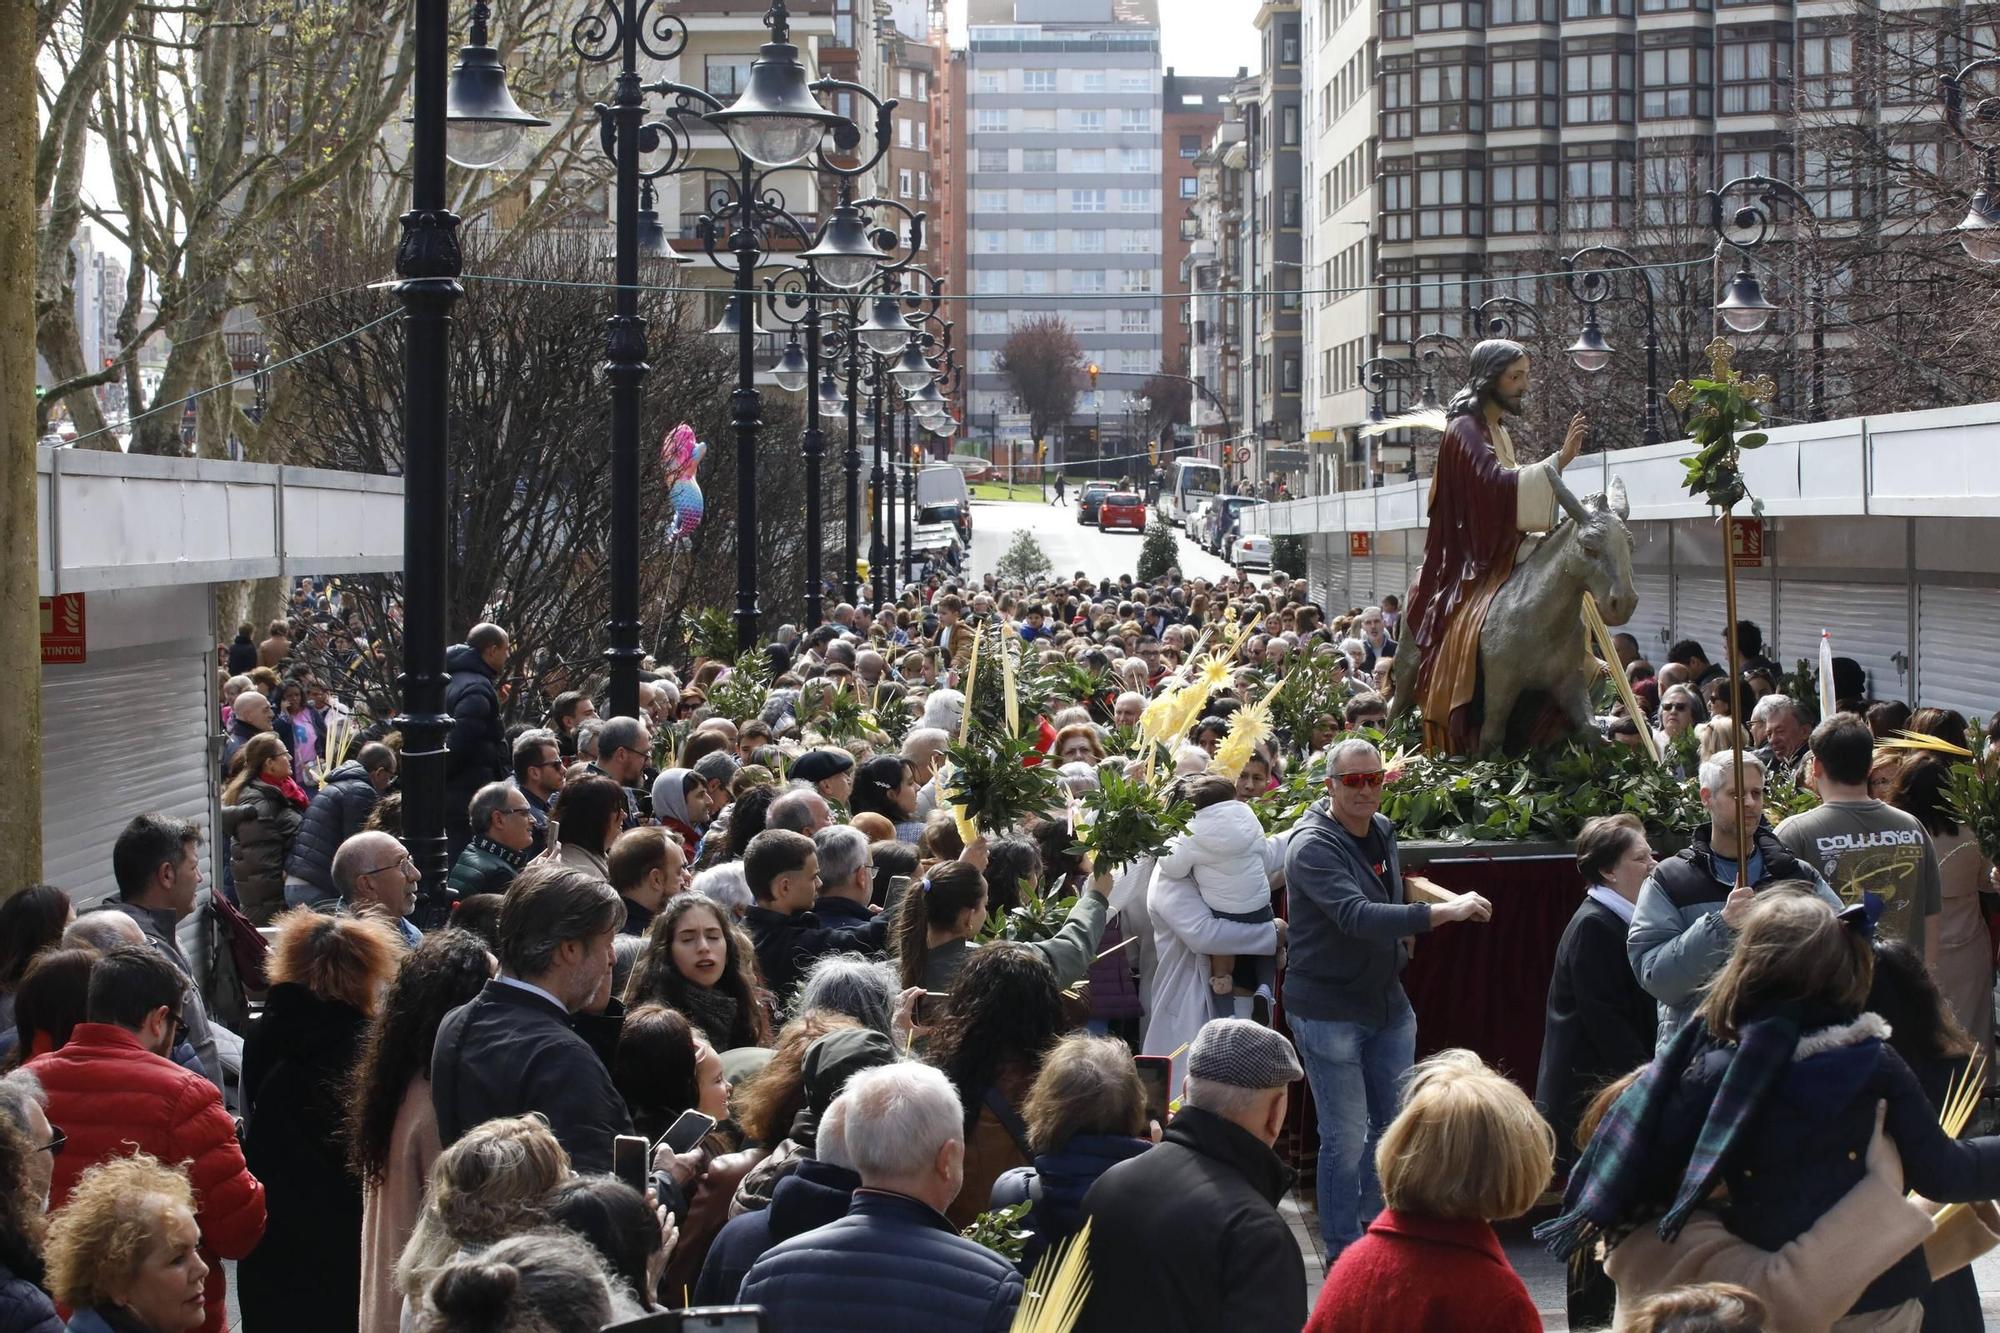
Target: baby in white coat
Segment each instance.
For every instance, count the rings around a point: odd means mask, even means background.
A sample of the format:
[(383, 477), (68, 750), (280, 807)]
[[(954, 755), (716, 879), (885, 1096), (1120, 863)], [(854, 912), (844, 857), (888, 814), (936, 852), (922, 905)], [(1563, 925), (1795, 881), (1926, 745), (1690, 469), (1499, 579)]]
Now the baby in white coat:
[[(1195, 810), (1188, 832), (1173, 839), (1158, 863), (1161, 875), (1192, 881), (1206, 906), (1216, 918), (1251, 923), (1273, 920), (1271, 878), (1279, 854), (1250, 806), (1235, 798), (1235, 784), (1219, 775), (1186, 779), (1186, 793)], [(1209, 965), (1215, 1015), (1223, 1017), (1237, 1016), (1238, 1001), (1248, 1010), (1257, 998), (1269, 1005), (1275, 982), (1275, 958), (1267, 956), (1210, 955)]]

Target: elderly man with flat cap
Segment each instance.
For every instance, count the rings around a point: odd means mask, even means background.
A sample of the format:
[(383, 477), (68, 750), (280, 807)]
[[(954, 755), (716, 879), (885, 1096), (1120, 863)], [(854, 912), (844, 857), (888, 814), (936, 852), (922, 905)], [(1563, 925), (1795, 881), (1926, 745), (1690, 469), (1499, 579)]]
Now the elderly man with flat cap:
[(808, 782), (832, 806), (842, 812), (842, 819), (853, 790), (855, 763), (853, 756), (844, 749), (825, 747), (807, 751), (791, 764), (788, 776), (797, 781)]
[(1095, 1333), (1142, 1329), (1150, 1333), (1213, 1333), (1295, 1333), (1307, 1319), (1306, 1282), (1300, 1250), (1276, 1207), (1295, 1175), (1271, 1149), (1284, 1122), (1290, 1086), (1304, 1076), (1289, 1039), (1247, 1019), (1223, 1018), (1205, 1023), (1189, 1048), (1183, 1106), (1158, 1146), (1105, 1170), (1084, 1198), (1083, 1212), (1091, 1221), (1092, 1292), (1077, 1328)]

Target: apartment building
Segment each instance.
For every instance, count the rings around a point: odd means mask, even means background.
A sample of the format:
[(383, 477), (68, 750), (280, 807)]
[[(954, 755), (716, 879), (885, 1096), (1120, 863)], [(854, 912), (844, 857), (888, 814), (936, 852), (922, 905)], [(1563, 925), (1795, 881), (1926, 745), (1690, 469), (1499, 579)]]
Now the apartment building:
[(1196, 194), (1191, 210), (1194, 224), (1182, 276), (1191, 294), (1190, 372), (1208, 391), (1196, 395), (1190, 407), (1195, 436), (1209, 458), (1220, 461), (1223, 448), (1239, 444), (1238, 426), (1245, 418), (1245, 304), (1243, 296), (1248, 251), (1245, 99), (1254, 95), (1256, 81), (1246, 75), (1233, 82), (1222, 118), (1196, 159)]
[[(1162, 82), (1163, 126), (1161, 138), (1161, 169), (1164, 206), (1160, 239), (1163, 285), (1161, 368), (1174, 374), (1189, 375), (1188, 343), (1193, 318), (1191, 301), (1185, 299), (1190, 287), (1183, 272), (1198, 225), (1193, 212), (1199, 185), (1198, 160), (1219, 125), (1235, 78), (1183, 76), (1170, 66)], [(1236, 78), (1247, 77), (1247, 70), (1239, 70)]]
[(1265, 0), (1255, 16), (1264, 55), (1252, 102), (1245, 105), (1248, 224), (1245, 276), (1249, 284), (1247, 402), (1243, 429), (1248, 436), (1241, 477), (1249, 485), (1261, 487), (1283, 473), (1296, 480), (1304, 465), (1302, 422), (1304, 371), (1302, 288), (1306, 215), (1302, 171), (1305, 111), (1301, 83), (1303, 60), (1300, 6), (1297, 0)]
[(960, 324), (971, 359), (970, 408), (975, 430), (1020, 442), (1028, 433), (997, 360), (1012, 326), (1035, 316), (1058, 314), (1071, 325), (1087, 357), (1103, 371), (1098, 389), (1081, 394), (1078, 423), (1056, 457), (1074, 460), (1111, 453), (1107, 432), (1123, 428), (1130, 396), (1159, 365), (1162, 346), (1162, 102), (1158, 14), (1153, 0), (971, 0), (965, 63), (965, 156), (961, 163), (967, 207), (965, 264), (972, 298)]

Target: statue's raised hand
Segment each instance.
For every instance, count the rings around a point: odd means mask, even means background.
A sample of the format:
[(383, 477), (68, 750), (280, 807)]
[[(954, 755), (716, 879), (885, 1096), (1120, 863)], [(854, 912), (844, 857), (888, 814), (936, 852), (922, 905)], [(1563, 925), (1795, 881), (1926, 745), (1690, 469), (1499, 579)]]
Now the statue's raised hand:
[(1579, 454), (1588, 433), (1587, 417), (1579, 411), (1572, 419), (1565, 436), (1559, 459), (1559, 468), (1566, 468)]

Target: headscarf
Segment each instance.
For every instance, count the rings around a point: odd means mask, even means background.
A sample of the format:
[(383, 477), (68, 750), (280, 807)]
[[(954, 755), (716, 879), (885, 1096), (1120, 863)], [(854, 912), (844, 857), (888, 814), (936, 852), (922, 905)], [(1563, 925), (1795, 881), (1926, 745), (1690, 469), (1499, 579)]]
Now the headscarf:
[(694, 771), (687, 768), (671, 768), (660, 772), (652, 788), (652, 802), (656, 816), (691, 828), (693, 824), (685, 800), (687, 781)]

